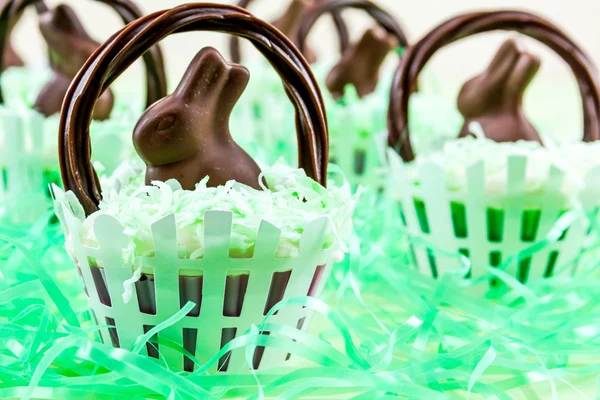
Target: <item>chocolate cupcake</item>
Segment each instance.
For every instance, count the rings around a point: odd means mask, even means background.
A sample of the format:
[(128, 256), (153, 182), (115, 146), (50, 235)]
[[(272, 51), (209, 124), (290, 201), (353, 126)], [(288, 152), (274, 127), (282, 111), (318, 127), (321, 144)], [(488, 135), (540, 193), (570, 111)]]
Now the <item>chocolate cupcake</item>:
[[(389, 151), (391, 181), (388, 185), (401, 210), (401, 219), (412, 239), (416, 266), (424, 273), (438, 278), (449, 272), (479, 279), (493, 271), (489, 267), (498, 267), (523, 282), (554, 275), (555, 271), (576, 272), (576, 260), (592, 231), (586, 215), (569, 213), (575, 210), (585, 210), (596, 218), (600, 189), (593, 179), (600, 171), (596, 154), (600, 148), (596, 141), (600, 136), (600, 92), (595, 70), (585, 53), (564, 33), (550, 22), (529, 13), (513, 11), (467, 13), (446, 21), (427, 34), (406, 53), (395, 75), (389, 109), (389, 144), (401, 157)], [(421, 70), (437, 50), (465, 37), (494, 30), (510, 30), (529, 36), (548, 46), (564, 59), (575, 75), (582, 97), (584, 119), (583, 142), (554, 144), (530, 122), (522, 107), (524, 94), (540, 67), (540, 60), (512, 39), (504, 43), (486, 69), (463, 86), (458, 97), (457, 106), (464, 119), (463, 127), (457, 129), (454, 140), (447, 141), (441, 150), (416, 154), (410, 140), (420, 132), (411, 132), (408, 109), (410, 97)], [(546, 243), (537, 251), (531, 251), (535, 243)], [(466, 268), (464, 260), (469, 260), (470, 268)]]
[[(0, 36), (0, 64), (13, 67), (2, 71), (0, 77), (0, 142), (2, 178), (0, 182), (0, 201), (3, 217), (18, 223), (29, 223), (50, 208), (49, 183), (61, 183), (58, 164), (56, 134), (61, 106), (69, 84), (100, 44), (90, 37), (72, 9), (64, 4), (49, 9), (42, 0), (12, 0), (3, 3), (0, 9), (0, 25), (7, 34)], [(129, 158), (126, 133), (131, 129), (144, 106), (107, 90), (95, 108), (92, 138), (97, 150), (94, 154), (94, 160), (100, 162), (106, 170), (111, 171), (124, 159)], [(31, 68), (15, 63), (15, 52), (10, 43), (10, 32), (25, 9), (31, 5), (35, 6), (39, 17), (39, 26), (42, 36), (48, 47), (48, 68)], [(145, 56), (148, 82), (147, 105), (151, 104), (166, 93), (166, 84), (162, 56), (159, 49), (155, 47)], [(126, 24), (142, 15), (138, 7), (129, 0), (99, 0), (115, 9)]]
[[(297, 296), (320, 296), (333, 261), (343, 255), (344, 241), (351, 231), (351, 215), (355, 201), (347, 188), (326, 188), (328, 137), (323, 99), (306, 60), (281, 32), (239, 8), (223, 5), (189, 4), (156, 13), (131, 23), (112, 40), (102, 45), (73, 83), (67, 95), (60, 125), (61, 165), (66, 194), (57, 188), (55, 206), (66, 233), (67, 248), (83, 277), (89, 301), (99, 324), (115, 326), (100, 329), (104, 341), (128, 349), (142, 334), (181, 310), (189, 302), (195, 303), (183, 319), (158, 334), (159, 343), (147, 344), (147, 355), (165, 360), (172, 369), (194, 371), (195, 362), (171, 346), (163, 346), (161, 340), (175, 343), (205, 364), (223, 347), (261, 321), (278, 301)], [(194, 58), (175, 92), (147, 108), (133, 131), (134, 144), (142, 161), (125, 162), (112, 177), (99, 180), (88, 156), (89, 129), (95, 102), (132, 61), (170, 33), (213, 30), (245, 37), (271, 62), (286, 88), (296, 112), (299, 168), (259, 165), (234, 142), (229, 126), (232, 110), (247, 86), (250, 76), (246, 67), (229, 63), (213, 48), (202, 49)], [(278, 311), (269, 321), (303, 330), (307, 328), (313, 313), (299, 306)], [(263, 369), (279, 365), (290, 357), (287, 352), (257, 347), (251, 367)], [(246, 362), (245, 352), (234, 348), (210, 366), (212, 371), (240, 372)]]

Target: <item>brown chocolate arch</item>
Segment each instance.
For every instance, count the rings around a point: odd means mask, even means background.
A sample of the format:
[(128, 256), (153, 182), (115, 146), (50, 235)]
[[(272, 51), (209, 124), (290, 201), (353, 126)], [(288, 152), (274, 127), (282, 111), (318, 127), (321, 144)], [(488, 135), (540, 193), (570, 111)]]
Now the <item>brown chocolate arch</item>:
[(481, 33), (499, 30), (515, 31), (528, 36), (544, 44), (556, 52), (570, 67), (577, 80), (582, 98), (584, 121), (583, 141), (594, 141), (600, 139), (600, 102), (599, 83), (596, 71), (588, 56), (568, 36), (552, 23), (538, 16), (526, 12), (514, 11), (492, 11), (471, 13), (455, 17), (441, 24), (430, 32), (408, 50), (395, 73), (391, 91), (388, 126), (389, 132), (388, 144), (397, 151), (406, 162), (414, 159), (414, 153), (411, 145), (408, 118), (409, 100), (421, 71), (436, 51), (445, 46), (467, 37)]
[(402, 28), (393, 16), (373, 2), (365, 0), (332, 0), (316, 8), (305, 17), (301, 24), (296, 42), (299, 49), (304, 53), (307, 44), (307, 38), (310, 32), (320, 17), (326, 13), (338, 14), (343, 10), (348, 8), (362, 10), (369, 14), (375, 21), (380, 26), (397, 39), (399, 47), (408, 47), (408, 39)]
[[(144, 56), (144, 61), (146, 69), (146, 79), (147, 93), (146, 104), (149, 106), (163, 97), (167, 94), (167, 84), (163, 57), (159, 46), (155, 46), (148, 51)], [(27, 8), (33, 5), (39, 12), (43, 12), (46, 7), (43, 0), (9, 0), (5, 2), (0, 10), (0, 65), (2, 65), (5, 50), (8, 38), (7, 33), (12, 21), (16, 18)], [(124, 23), (127, 24), (143, 16), (142, 12), (136, 4), (130, 0), (94, 0), (108, 5), (114, 9), (119, 15)], [(0, 104), (5, 103), (0, 90)]]
[[(336, 12), (332, 12), (332, 17), (336, 31), (338, 35), (339, 39), (340, 53), (343, 54), (349, 46), (349, 35), (347, 26), (340, 14)], [(238, 36), (231, 36), (229, 42), (231, 61), (235, 63), (240, 63), (242, 58), (241, 56), (240, 41)], [(237, 6), (244, 9), (248, 8), (252, 2), (252, 0), (239, 0)], [(290, 38), (293, 40), (296, 38)]]
[(137, 59), (158, 42), (173, 33), (196, 31), (215, 31), (238, 35), (247, 39), (263, 54), (279, 74), (296, 111), (296, 121), (299, 150), (299, 166), (305, 170), (308, 176), (325, 186), (328, 160), (328, 134), (324, 103), (320, 90), (307, 62), (292, 42), (277, 30), (244, 10), (233, 6), (200, 3), (184, 5), (152, 14), (132, 22), (99, 47), (73, 81), (65, 99), (59, 127), (59, 159), (64, 186), (78, 197), (88, 215), (96, 211), (101, 197), (101, 188), (95, 171), (90, 161), (91, 152), (89, 130), (95, 103), (102, 93)]

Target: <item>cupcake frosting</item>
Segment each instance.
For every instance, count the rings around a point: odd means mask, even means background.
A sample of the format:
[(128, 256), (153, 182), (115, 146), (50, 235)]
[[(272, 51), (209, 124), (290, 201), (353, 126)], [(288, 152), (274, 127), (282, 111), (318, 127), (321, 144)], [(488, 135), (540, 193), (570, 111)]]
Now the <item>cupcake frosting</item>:
[(325, 188), (307, 176), (303, 170), (292, 168), (280, 163), (271, 167), (261, 166), (265, 183), (269, 189), (259, 190), (231, 181), (220, 187), (207, 187), (208, 177), (197, 184), (195, 190), (183, 190), (177, 181), (154, 182), (149, 186), (144, 185), (144, 165), (140, 162), (131, 161), (121, 165), (110, 178), (102, 178), (103, 198), (98, 211), (87, 218), (83, 217), (81, 206), (71, 193), (56, 197), (69, 205), (82, 220), (82, 243), (93, 247), (97, 244), (92, 227), (96, 218), (102, 215), (114, 216), (125, 227), (125, 234), (132, 239), (126, 253), (132, 256), (151, 256), (153, 252), (151, 225), (167, 215), (173, 214), (175, 218), (180, 257), (194, 259), (204, 256), (204, 212), (211, 210), (231, 211), (233, 215), (230, 249), (232, 257), (246, 257), (251, 256), (261, 221), (267, 221), (281, 230), (281, 237), (277, 253), (277, 257), (293, 257), (298, 255), (300, 238), (306, 224), (324, 215), (329, 219), (325, 247), (335, 247), (339, 259), (345, 249), (344, 242), (352, 231), (352, 215), (357, 196), (351, 197), (349, 186)]
[(418, 155), (415, 161), (407, 164), (410, 178), (414, 184), (419, 185), (419, 170), (425, 164), (439, 165), (446, 173), (447, 189), (452, 192), (467, 192), (467, 169), (475, 163), (483, 162), (485, 171), (485, 190), (487, 194), (501, 196), (506, 193), (509, 161), (510, 157), (519, 156), (527, 158), (524, 194), (540, 194), (546, 192), (550, 167), (556, 167), (566, 174), (560, 193), (568, 197), (575, 194), (585, 186), (586, 178), (593, 168), (599, 166), (600, 143), (569, 142), (558, 145), (548, 142), (544, 148), (538, 142), (522, 141), (511, 143), (498, 143), (485, 138), (466, 137), (462, 139), (446, 141), (440, 150)]

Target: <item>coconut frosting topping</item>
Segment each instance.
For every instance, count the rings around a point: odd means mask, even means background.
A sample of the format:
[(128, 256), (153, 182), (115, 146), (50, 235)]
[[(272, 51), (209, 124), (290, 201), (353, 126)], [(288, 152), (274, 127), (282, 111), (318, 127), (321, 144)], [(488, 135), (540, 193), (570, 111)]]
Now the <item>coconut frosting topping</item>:
[(585, 186), (586, 178), (591, 171), (600, 164), (598, 157), (600, 150), (600, 142), (591, 143), (575, 142), (561, 143), (560, 147), (547, 142), (544, 148), (538, 142), (524, 141), (498, 143), (481, 136), (477, 138), (469, 137), (445, 142), (441, 149), (420, 155), (412, 162), (407, 164), (410, 178), (414, 184), (419, 184), (419, 170), (425, 164), (434, 164), (440, 166), (446, 173), (447, 189), (452, 192), (467, 192), (467, 169), (476, 163), (483, 162), (485, 170), (485, 190), (487, 194), (502, 196), (506, 193), (509, 163), (510, 158), (516, 156), (527, 157), (523, 194), (541, 194), (547, 190), (549, 171), (552, 166), (565, 172), (565, 178), (559, 193), (568, 197), (574, 195)]
[[(151, 225), (163, 217), (174, 214), (180, 258), (199, 259), (204, 256), (204, 212), (211, 210), (231, 211), (233, 216), (230, 250), (231, 257), (251, 257), (261, 221), (267, 221), (281, 230), (281, 236), (277, 252), (277, 257), (293, 257), (298, 255), (300, 238), (306, 224), (322, 216), (328, 217), (325, 247), (333, 247), (337, 258), (343, 257), (345, 250), (344, 240), (348, 238), (352, 230), (352, 215), (358, 195), (351, 196), (349, 185), (325, 188), (307, 176), (304, 171), (279, 163), (271, 167), (261, 166), (265, 187), (260, 190), (232, 181), (216, 187), (208, 187), (208, 177), (197, 184), (194, 190), (184, 190), (176, 180), (171, 180), (145, 185), (144, 165), (138, 161), (130, 161), (121, 165), (110, 178), (101, 178), (103, 189), (103, 198), (98, 211), (85, 219), (82, 207), (72, 193), (58, 194), (57, 199), (65, 203), (82, 222), (82, 244), (93, 247), (97, 245), (93, 227), (95, 219), (102, 215), (114, 216), (123, 226), (125, 234), (131, 239), (126, 253), (129, 257), (154, 255)], [(67, 237), (67, 248), (71, 247)]]

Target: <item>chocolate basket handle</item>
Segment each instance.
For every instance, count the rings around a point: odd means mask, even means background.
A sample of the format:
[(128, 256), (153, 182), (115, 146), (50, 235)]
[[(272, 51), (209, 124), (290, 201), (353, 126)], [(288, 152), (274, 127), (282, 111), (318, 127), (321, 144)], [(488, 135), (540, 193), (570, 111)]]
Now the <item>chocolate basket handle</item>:
[(362, 10), (369, 14), (376, 22), (390, 34), (395, 37), (400, 47), (408, 47), (408, 40), (402, 28), (393, 16), (373, 2), (365, 0), (332, 0), (316, 8), (306, 15), (300, 26), (297, 41), (298, 48), (304, 53), (306, 49), (306, 44), (308, 35), (319, 18), (324, 14), (328, 12), (336, 14), (347, 8), (350, 8)]
[[(343, 54), (349, 46), (349, 36), (348, 29), (343, 19), (340, 14), (336, 12), (332, 12), (331, 14), (339, 39), (340, 53)], [(231, 36), (229, 41), (231, 61), (235, 63), (241, 63), (241, 53), (239, 36)], [(237, 6), (246, 9), (252, 2), (252, 0), (240, 0)]]
[(515, 31), (537, 40), (553, 50), (565, 60), (577, 79), (582, 99), (584, 119), (584, 131), (583, 140), (587, 142), (600, 139), (600, 101), (599, 84), (595, 69), (587, 56), (578, 45), (557, 27), (545, 19), (525, 12), (515, 11), (498, 11), (494, 12), (480, 12), (462, 15), (442, 23), (409, 49), (401, 61), (394, 77), (391, 92), (388, 125), (389, 133), (388, 144), (397, 151), (406, 162), (415, 159), (410, 140), (408, 117), (409, 99), (419, 75), (426, 64), (436, 51), (447, 45), (472, 35), (497, 30)]
[[(167, 95), (167, 84), (163, 56), (159, 47), (155, 46), (144, 55), (144, 61), (146, 69), (146, 75), (147, 95), (146, 104), (149, 106)], [(44, 9), (45, 6), (42, 0), (7, 0), (0, 10), (0, 65), (2, 65), (5, 50), (8, 38), (8, 30), (11, 22), (18, 16), (28, 7), (32, 5), (39, 9)], [(143, 14), (136, 4), (129, 0), (94, 0), (111, 6), (118, 13), (124, 23), (127, 24), (141, 17)], [(0, 89), (0, 104), (5, 103)]]
[(74, 79), (65, 97), (59, 128), (59, 159), (64, 188), (74, 192), (88, 215), (96, 211), (101, 197), (101, 188), (95, 171), (90, 161), (91, 150), (89, 132), (94, 105), (102, 93), (137, 59), (158, 42), (173, 33), (196, 31), (217, 31), (241, 36), (249, 40), (267, 59), (279, 74), (296, 112), (296, 121), (299, 149), (299, 166), (305, 169), (308, 176), (325, 186), (328, 160), (328, 134), (324, 102), (318, 85), (307, 62), (291, 41), (275, 28), (244, 10), (234, 6), (202, 3), (184, 5), (145, 16), (129, 24), (97, 49)]

